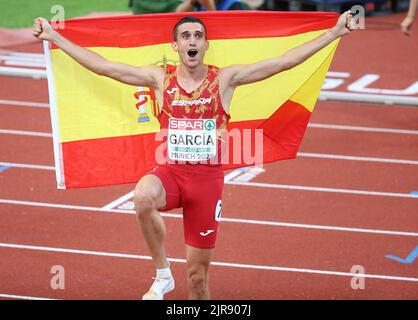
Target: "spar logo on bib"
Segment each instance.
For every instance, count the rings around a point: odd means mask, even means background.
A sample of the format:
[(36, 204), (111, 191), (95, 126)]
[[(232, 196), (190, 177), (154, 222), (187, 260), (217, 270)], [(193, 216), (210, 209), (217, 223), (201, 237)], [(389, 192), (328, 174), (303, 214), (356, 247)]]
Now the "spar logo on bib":
[(168, 141), (168, 156), (171, 160), (178, 161), (203, 161), (211, 159), (216, 156), (217, 149), (216, 138), (216, 122), (212, 119), (183, 119), (169, 118)]
[(214, 121), (210, 119), (208, 121), (207, 119), (204, 123), (204, 126), (205, 130), (209, 131), (214, 129), (215, 127), (216, 126)]

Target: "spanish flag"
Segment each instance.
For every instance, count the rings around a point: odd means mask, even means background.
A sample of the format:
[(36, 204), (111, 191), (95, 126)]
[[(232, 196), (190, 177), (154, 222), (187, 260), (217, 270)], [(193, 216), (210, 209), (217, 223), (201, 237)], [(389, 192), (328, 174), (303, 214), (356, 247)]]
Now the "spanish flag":
[[(129, 86), (91, 72), (81, 66), (58, 48), (44, 41), (47, 67), (57, 182), (59, 188), (79, 188), (137, 182), (142, 175), (156, 164), (155, 151), (159, 144), (156, 137), (161, 128), (156, 117), (158, 110), (153, 93), (149, 88)], [(262, 130), (263, 163), (295, 158), (325, 77), (338, 44), (336, 40), (300, 65), (263, 81), (238, 87), (231, 102), (229, 129), (257, 131)], [(206, 23), (209, 48), (205, 57), (206, 64), (222, 67), (234, 64), (248, 64), (279, 55), (318, 36), (334, 26), (338, 18), (336, 13), (310, 12), (221, 11), (192, 13)], [(187, 14), (181, 13), (142, 15), (66, 20), (64, 29), (56, 30), (78, 45), (84, 46), (110, 60), (138, 66), (173, 64), (178, 63), (178, 56), (171, 48), (174, 23)], [(231, 159), (230, 163), (223, 164), (225, 169), (253, 165), (242, 159)]]

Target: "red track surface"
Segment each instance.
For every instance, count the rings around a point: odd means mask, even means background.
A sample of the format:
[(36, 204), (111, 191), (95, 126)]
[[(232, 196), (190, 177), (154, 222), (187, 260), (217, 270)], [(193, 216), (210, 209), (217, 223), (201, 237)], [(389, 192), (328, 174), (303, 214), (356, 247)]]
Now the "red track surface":
[[(418, 258), (412, 264), (403, 264), (384, 257), (390, 253), (404, 259), (418, 245), (418, 197), (360, 194), (274, 188), (253, 183), (370, 191), (407, 195), (418, 190), (417, 164), (407, 164), (300, 157), (295, 160), (279, 162), (265, 166), (266, 171), (252, 180), (249, 186), (226, 184), (224, 194), (223, 218), (258, 220), (261, 224), (226, 221), (222, 222), (215, 258), (216, 262), (244, 264), (242, 268), (214, 264), (211, 270), (211, 290), (213, 299), (418, 299)], [(99, 212), (96, 208), (100, 208), (132, 190), (133, 184), (101, 188), (63, 191), (56, 189), (55, 171), (13, 167), (0, 172), (0, 199), (37, 202), (38, 206), (19, 203), (10, 204), (0, 203), (0, 258), (0, 294), (70, 299), (137, 299), (148, 289), (154, 271), (151, 261), (134, 258), (101, 256), (77, 253), (51, 252), (47, 248), (32, 250), (1, 246), (9, 244), (149, 256), (133, 215), (114, 212)], [(413, 39), (402, 36), (395, 23), (400, 22), (401, 14), (388, 17), (370, 18), (371, 29), (356, 33), (342, 41), (332, 65), (331, 71), (348, 71), (353, 74), (380, 73), (383, 80), (375, 84), (382, 88), (407, 86), (418, 79), (416, 60), (418, 28), (416, 24)], [(299, 152), (370, 157), (418, 161), (418, 135), (414, 134), (309, 128)], [(413, 107), (389, 106), (354, 103), (318, 102), (311, 123), (411, 130), (418, 130), (418, 109)], [(54, 166), (52, 138), (0, 133), (0, 162)], [(0, 108), (0, 129), (51, 133), (49, 110), (45, 108), (21, 107), (2, 104)], [(0, 99), (48, 103), (46, 81), (1, 77)], [(168, 257), (184, 259), (181, 218), (166, 217)], [(365, 290), (353, 290), (350, 285), (351, 277), (346, 275), (316, 274), (307, 269), (349, 273), (353, 265), (364, 265), (366, 274), (413, 279), (366, 279)], [(187, 295), (184, 263), (172, 262), (177, 288), (167, 299), (184, 299)], [(65, 268), (66, 290), (52, 290), (50, 285), (52, 265), (61, 265)], [(38, 43), (14, 48), (31, 52), (42, 52)], [(358, 232), (364, 229), (405, 232), (414, 234), (397, 234)], [(89, 210), (80, 208), (51, 208), (46, 204), (56, 204), (93, 207)], [(336, 230), (314, 229), (311, 225), (353, 228), (353, 230)], [(255, 266), (296, 268), (292, 270), (257, 270)], [(299, 224), (298, 226), (266, 225), (266, 221)]]

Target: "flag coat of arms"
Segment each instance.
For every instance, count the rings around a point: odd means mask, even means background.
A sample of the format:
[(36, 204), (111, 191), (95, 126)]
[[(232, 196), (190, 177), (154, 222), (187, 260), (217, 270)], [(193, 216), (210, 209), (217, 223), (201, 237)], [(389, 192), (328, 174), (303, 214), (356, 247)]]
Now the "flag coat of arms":
[[(156, 138), (160, 128), (157, 117), (159, 109), (151, 88), (130, 86), (96, 74), (84, 68), (57, 47), (48, 42), (44, 42), (47, 67), (57, 184), (59, 188), (79, 188), (137, 182), (143, 174), (156, 165), (155, 151), (160, 143)], [(338, 43), (336, 40), (296, 67), (259, 82), (241, 86), (236, 89), (230, 107), (231, 118), (228, 129), (262, 131), (262, 158), (264, 163), (285, 159), (295, 158)], [(337, 13), (308, 12), (218, 11), (192, 13), (206, 24), (209, 44), (204, 63), (221, 68), (233, 64), (248, 64), (279, 55), (320, 35), (334, 26), (338, 18)], [(138, 66), (178, 64), (178, 55), (171, 48), (174, 24), (186, 14), (183, 13), (143, 15), (66, 20), (64, 29), (56, 30), (70, 40), (99, 54), (109, 60)], [(225, 169), (255, 164), (243, 159), (233, 159), (223, 165)]]

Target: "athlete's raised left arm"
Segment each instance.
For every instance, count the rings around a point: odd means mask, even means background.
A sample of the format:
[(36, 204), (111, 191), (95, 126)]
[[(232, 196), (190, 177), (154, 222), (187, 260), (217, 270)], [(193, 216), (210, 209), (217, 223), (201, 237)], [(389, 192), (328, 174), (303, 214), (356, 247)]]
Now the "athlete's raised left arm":
[(281, 72), (292, 68), (300, 64), (338, 38), (348, 34), (354, 29), (354, 23), (350, 11), (346, 11), (339, 18), (335, 26), (331, 29), (320, 36), (310, 41), (292, 49), (279, 56), (260, 61), (253, 64), (241, 65), (234, 65), (221, 69), (221, 82), (224, 87), (230, 87), (234, 88), (238, 86), (263, 80)]

